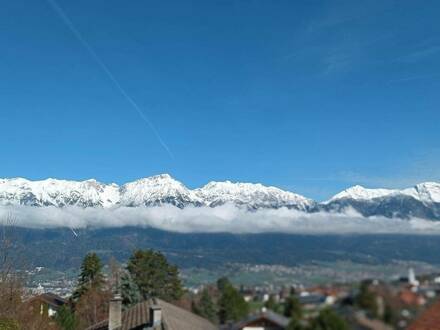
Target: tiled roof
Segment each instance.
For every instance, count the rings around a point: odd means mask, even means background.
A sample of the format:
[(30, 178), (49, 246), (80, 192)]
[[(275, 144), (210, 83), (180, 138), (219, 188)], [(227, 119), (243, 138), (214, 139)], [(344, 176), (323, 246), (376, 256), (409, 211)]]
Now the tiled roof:
[[(134, 329), (140, 326), (149, 324), (149, 307), (153, 305), (160, 305), (162, 312), (163, 330), (212, 330), (217, 329), (211, 322), (183, 309), (161, 300), (156, 299), (153, 301), (149, 300), (135, 305), (122, 313), (122, 326), (117, 330), (129, 330)], [(105, 320), (88, 328), (87, 330), (104, 330), (108, 329), (108, 320)]]
[(289, 323), (289, 319), (281, 315), (276, 313), (269, 310), (265, 311), (257, 314), (249, 316), (248, 318), (234, 325), (230, 328), (234, 330), (243, 328), (247, 325), (256, 321), (263, 319), (267, 320), (271, 323), (278, 326), (282, 327), (286, 327)]
[(45, 293), (40, 295), (32, 297), (29, 301), (30, 302), (36, 301), (37, 300), (42, 301), (47, 304), (56, 308), (57, 308), (67, 303), (67, 300), (64, 299), (55, 294), (51, 293)]
[(408, 328), (408, 330), (440, 330), (440, 300), (432, 305), (417, 318)]
[(163, 317), (166, 330), (211, 330), (218, 329), (210, 321), (188, 311), (166, 302), (165, 301), (157, 300), (158, 305), (162, 308)]

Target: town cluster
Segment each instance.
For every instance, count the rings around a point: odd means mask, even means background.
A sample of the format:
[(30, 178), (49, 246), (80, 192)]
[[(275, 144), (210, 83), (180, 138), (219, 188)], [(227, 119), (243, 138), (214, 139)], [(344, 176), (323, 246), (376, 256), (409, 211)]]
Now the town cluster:
[[(215, 283), (194, 288), (184, 288), (179, 278), (177, 267), (169, 264), (164, 255), (155, 251), (135, 251), (124, 267), (113, 261), (110, 274), (105, 273), (100, 258), (93, 252), (84, 258), (77, 281), (61, 279), (39, 283), (37, 287), (20, 287), (18, 283), (8, 279), (13, 278), (12, 274), (2, 279), (0, 319), (0, 330), (34, 329), (65, 330), (144, 329), (219, 329), (223, 330), (244, 329), (292, 329), (297, 330), (330, 329), (407, 329), (414, 330), (440, 328), (440, 274), (417, 275), (410, 268), (407, 275), (391, 282), (371, 279), (353, 283), (333, 283), (308, 287), (297, 285), (276, 287), (272, 286), (236, 286), (226, 278), (221, 278)], [(45, 269), (38, 267), (25, 273), (26, 276), (37, 275)]]

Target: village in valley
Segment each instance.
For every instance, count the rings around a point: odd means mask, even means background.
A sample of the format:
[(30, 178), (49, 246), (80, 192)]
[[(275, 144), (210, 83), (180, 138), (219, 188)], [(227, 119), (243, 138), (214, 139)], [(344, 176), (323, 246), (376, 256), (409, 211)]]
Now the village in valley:
[[(3, 309), (0, 313), (0, 329), (48, 329), (52, 330), (103, 329), (220, 329), (224, 330), (241, 329), (331, 329), (412, 329), (431, 329), (430, 325), (440, 323), (440, 273), (417, 274), (411, 267), (401, 277), (386, 281), (369, 277), (361, 281), (325, 283), (313, 285), (304, 285), (296, 281), (292, 273), (292, 285), (282, 284), (245, 285), (234, 283), (224, 276), (216, 281), (186, 288), (176, 267), (168, 263), (164, 255), (153, 250), (138, 251), (132, 255), (126, 264), (120, 265), (114, 259), (106, 266), (95, 253), (88, 253), (75, 277), (60, 273), (56, 277), (41, 266), (29, 271), (12, 274), (2, 282), (0, 297)], [(14, 280), (27, 278), (26, 286), (20, 288)], [(4, 303), (15, 299), (17, 305), (13, 306)], [(267, 268), (261, 265), (258, 270)]]

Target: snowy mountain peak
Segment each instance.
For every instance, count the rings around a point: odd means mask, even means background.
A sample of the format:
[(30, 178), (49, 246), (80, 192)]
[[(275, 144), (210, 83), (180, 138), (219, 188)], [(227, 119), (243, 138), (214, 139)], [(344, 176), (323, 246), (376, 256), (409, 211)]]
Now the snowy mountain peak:
[(393, 194), (397, 190), (387, 189), (372, 189), (366, 188), (360, 185), (355, 185), (337, 194), (325, 203), (329, 203), (334, 201), (343, 199), (362, 200), (369, 200), (382, 197)]
[(422, 200), (431, 202), (436, 203), (440, 203), (440, 183), (432, 182), (426, 182), (415, 186), (415, 188), (419, 193), (419, 195)]
[(152, 186), (183, 186), (183, 184), (173, 178), (168, 174), (159, 174), (161, 175), (157, 175), (149, 177), (139, 179), (129, 183), (127, 184), (140, 184)]
[(440, 183), (432, 182), (425, 182), (416, 185), (412, 188), (405, 189), (401, 191), (401, 193), (412, 197), (424, 203), (429, 204), (436, 203), (440, 203)]
[(211, 182), (202, 188), (191, 190), (168, 174), (163, 174), (140, 179), (120, 186), (114, 184), (104, 184), (93, 179), (82, 181), (72, 181), (53, 179), (49, 179), (38, 181), (31, 181), (23, 178), (9, 179), (0, 179), (0, 204), (7, 205), (50, 206), (61, 207), (68, 206), (91, 207), (110, 207), (125, 206), (129, 207), (142, 206), (156, 206), (168, 204), (183, 208), (187, 206), (208, 206), (213, 207), (228, 203), (249, 209), (286, 207), (301, 210), (308, 210), (315, 205), (315, 202), (302, 196), (273, 187), (267, 187), (258, 183), (234, 183), (230, 181), (220, 182)]
[(126, 206), (156, 206), (164, 204), (170, 204), (182, 208), (188, 205), (201, 206), (203, 202), (194, 192), (190, 190), (180, 182), (174, 179), (169, 174), (162, 174), (155, 176), (145, 178), (126, 184), (121, 187), (121, 195), (120, 204)]
[(267, 187), (258, 183), (234, 183), (230, 181), (222, 182), (211, 182), (203, 187), (196, 190), (197, 195), (208, 203), (208, 205), (213, 207), (219, 205), (230, 203), (237, 205), (245, 205), (249, 208), (253, 209), (262, 208), (275, 208), (284, 207), (295, 208), (301, 210), (307, 210), (313, 206), (314, 202), (302, 196), (273, 187)]
[(323, 204), (326, 204), (340, 200), (345, 200), (349, 199), (359, 201), (366, 201), (378, 198), (391, 197), (411, 197), (419, 201), (427, 204), (436, 203), (440, 203), (440, 183), (432, 182), (419, 183), (414, 187), (401, 190), (393, 189), (371, 189), (365, 188), (359, 185), (356, 185), (345, 190), (337, 194)]
[(17, 204), (33, 206), (54, 206), (61, 207), (69, 205), (73, 205), (82, 207), (105, 206), (112, 204), (118, 200), (117, 187), (105, 185), (100, 183), (95, 180), (79, 181), (71, 181), (54, 179), (50, 178), (45, 180), (33, 181), (21, 178), (15, 178), (13, 179), (6, 179), (0, 180), (0, 204)]
[(0, 179), (0, 205), (21, 205), (41, 207), (49, 206), (58, 207), (75, 206), (85, 208), (92, 207), (115, 208), (121, 206), (130, 207), (172, 205), (180, 208), (204, 206), (215, 207), (220, 205), (229, 204), (250, 210), (288, 208), (307, 212), (322, 211), (342, 212), (350, 207), (366, 216), (377, 215), (406, 218), (415, 217), (440, 220), (440, 183), (432, 182), (421, 183), (411, 188), (401, 190), (385, 189), (370, 189), (357, 185), (349, 188), (339, 193), (326, 202), (319, 203), (294, 193), (270, 186), (265, 186), (259, 183), (246, 183), (226, 181), (222, 182), (210, 182), (201, 188), (191, 190), (168, 174), (161, 174), (127, 183), (121, 186), (114, 184), (106, 184), (93, 179), (82, 181), (72, 181), (55, 179), (51, 178), (38, 181), (33, 181), (22, 178)]

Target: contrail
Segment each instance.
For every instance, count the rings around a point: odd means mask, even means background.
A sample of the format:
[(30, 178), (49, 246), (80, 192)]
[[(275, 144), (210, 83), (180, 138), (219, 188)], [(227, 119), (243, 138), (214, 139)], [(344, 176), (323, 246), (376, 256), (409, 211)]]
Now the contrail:
[(107, 66), (90, 45), (83, 37), (63, 10), (57, 3), (56, 0), (47, 0), (47, 1), (53, 9), (59, 16), (74, 35), (78, 40), (86, 49), (111, 81), (128, 102), (153, 132), (159, 142), (169, 155), (170, 157), (174, 159), (174, 157), (171, 151), (160, 135), (158, 131), (148, 117), (143, 113), (141, 109), (131, 96), (128, 94)]

